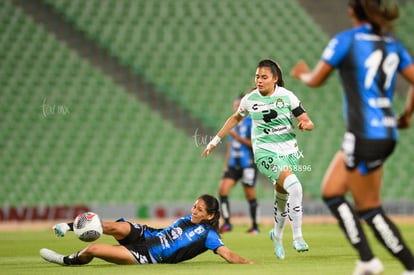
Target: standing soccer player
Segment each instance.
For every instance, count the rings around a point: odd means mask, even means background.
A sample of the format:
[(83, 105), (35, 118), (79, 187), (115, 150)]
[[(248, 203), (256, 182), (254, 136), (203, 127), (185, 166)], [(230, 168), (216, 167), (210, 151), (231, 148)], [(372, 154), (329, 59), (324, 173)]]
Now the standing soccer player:
[[(397, 140), (397, 124), (392, 106), (393, 95), (397, 72), (402, 74), (414, 86), (414, 66), (412, 58), (404, 47), (390, 32), (392, 30), (391, 21), (398, 17), (398, 6), (394, 3), (388, 6), (386, 1), (374, 0), (350, 0), (348, 11), (354, 27), (338, 34), (331, 40), (323, 53), (322, 58), (311, 72), (304, 61), (299, 62), (293, 69), (291, 74), (309, 86), (316, 87), (321, 85), (335, 68), (338, 68), (345, 95), (345, 117), (347, 125), (342, 148), (334, 157), (322, 183), (322, 193), (323, 199), (351, 244), (359, 253), (359, 260), (353, 274), (381, 274), (384, 268), (380, 260), (375, 257), (364, 233), (359, 219), (363, 219), (374, 232), (376, 238), (383, 244), (386, 249), (402, 263), (406, 270), (403, 275), (414, 274), (414, 258), (396, 226), (389, 218), (382, 207), (380, 193), (384, 161), (392, 154)], [(405, 111), (398, 122), (403, 128), (408, 126), (413, 109), (413, 102), (409, 100)], [(355, 208), (346, 200), (345, 195), (349, 190), (353, 196)]]
[[(299, 100), (293, 93), (285, 88), (281, 69), (276, 62), (268, 59), (259, 62), (256, 69), (255, 79), (256, 89), (244, 96), (237, 111), (229, 117), (221, 129), (206, 147), (202, 153), (204, 157), (211, 153), (223, 137), (244, 118), (249, 114), (253, 121), (252, 132), (252, 142), (255, 162), (260, 172), (272, 180), (275, 189), (274, 220), (275, 218), (274, 229), (270, 231), (270, 236), (274, 243), (274, 250), (277, 257), (281, 259), (285, 258), (285, 251), (282, 243), (283, 227), (288, 213), (290, 218), (293, 232), (293, 248), (299, 252), (308, 251), (309, 248), (302, 235), (302, 186), (295, 173), (298, 169), (299, 161), (299, 151), (292, 117), (295, 116), (298, 120), (297, 127), (302, 130), (312, 130), (314, 126)], [(289, 196), (289, 212), (286, 205)]]
[[(221, 232), (227, 232), (232, 230), (232, 225), (230, 221), (231, 215), (230, 205), (228, 196), (233, 186), (240, 180), (242, 183), (246, 199), (248, 203), (252, 226), (247, 232), (250, 234), (258, 234), (259, 232), (257, 217), (257, 211), (258, 205), (256, 197), (255, 189), (257, 173), (257, 169), (254, 163), (251, 139), (251, 130), (252, 122), (249, 116), (234, 127), (230, 132), (230, 141), (226, 155), (225, 168), (222, 178), (219, 185), (219, 194), (223, 219), (224, 219), (224, 224), (220, 227)], [(243, 95), (240, 95), (233, 103), (233, 111), (235, 112), (239, 107)]]

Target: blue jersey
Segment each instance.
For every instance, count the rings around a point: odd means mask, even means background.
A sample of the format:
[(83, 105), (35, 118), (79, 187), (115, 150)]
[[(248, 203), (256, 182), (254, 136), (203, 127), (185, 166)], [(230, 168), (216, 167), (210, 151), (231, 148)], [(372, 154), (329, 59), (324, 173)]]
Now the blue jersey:
[(160, 230), (144, 230), (145, 241), (149, 252), (153, 259), (158, 263), (178, 263), (192, 258), (204, 252), (209, 249), (215, 252), (217, 248), (224, 245), (219, 236), (209, 224), (195, 224), (191, 222), (191, 215), (179, 219), (168, 227)]
[[(240, 142), (233, 138), (234, 137), (228, 136), (231, 143), (229, 161), (228, 166), (233, 167), (248, 168), (253, 166), (254, 161), (253, 160), (253, 153), (252, 148)], [(252, 118), (248, 115), (240, 124), (236, 125), (233, 129), (242, 138), (251, 139)]]
[(369, 139), (397, 139), (396, 121), (392, 105), (394, 87), (397, 73), (404, 69), (414, 61), (402, 44), (391, 35), (381, 36), (373, 34), (369, 23), (361, 26), (339, 33), (331, 40), (323, 53), (322, 58), (325, 62), (338, 69), (344, 90), (344, 114), (347, 126), (347, 130), (353, 133), (358, 137)]

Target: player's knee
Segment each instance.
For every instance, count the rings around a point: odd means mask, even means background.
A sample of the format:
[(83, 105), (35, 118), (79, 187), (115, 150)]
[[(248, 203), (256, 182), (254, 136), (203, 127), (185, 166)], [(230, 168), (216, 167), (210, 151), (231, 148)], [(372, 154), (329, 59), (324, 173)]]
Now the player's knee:
[(100, 244), (96, 243), (94, 243), (89, 245), (81, 252), (82, 256), (89, 256), (93, 257), (96, 256), (100, 249), (99, 248)]

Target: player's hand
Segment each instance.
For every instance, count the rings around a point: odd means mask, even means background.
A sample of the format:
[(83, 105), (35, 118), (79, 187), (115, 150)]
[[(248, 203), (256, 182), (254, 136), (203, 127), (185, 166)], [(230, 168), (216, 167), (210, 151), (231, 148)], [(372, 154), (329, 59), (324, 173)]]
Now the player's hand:
[(221, 139), (217, 134), (207, 145), (206, 147), (202, 153), (202, 157), (207, 157), (207, 155), (211, 153), (219, 143), (220, 143)]
[(215, 146), (211, 144), (208, 144), (206, 148), (203, 151), (201, 156), (203, 157), (207, 157), (215, 148)]
[(52, 228), (54, 232), (54, 234), (58, 237), (64, 237), (66, 232), (70, 229), (69, 225), (66, 223), (61, 223), (54, 225)]
[(398, 129), (406, 129), (410, 127), (411, 117), (405, 113), (402, 113), (397, 119), (397, 125)]
[(297, 125), (300, 130), (302, 131), (306, 130), (309, 131), (313, 130), (314, 126), (313, 122), (310, 120), (300, 120)]
[(300, 60), (292, 69), (290, 73), (291, 76), (297, 79), (300, 79), (300, 75), (304, 73), (308, 73), (310, 70), (307, 64), (304, 60)]

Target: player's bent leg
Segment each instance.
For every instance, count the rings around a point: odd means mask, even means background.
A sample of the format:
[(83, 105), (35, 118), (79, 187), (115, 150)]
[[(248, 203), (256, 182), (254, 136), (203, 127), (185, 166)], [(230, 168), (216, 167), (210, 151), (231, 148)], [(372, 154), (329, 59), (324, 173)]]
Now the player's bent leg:
[(99, 258), (111, 263), (124, 265), (131, 264), (137, 264), (136, 260), (128, 249), (123, 246), (119, 245), (111, 245), (105, 244), (95, 243), (88, 246), (84, 249), (79, 252), (77, 256), (80, 262), (83, 263), (90, 262), (94, 257)]
[(116, 240), (122, 240), (128, 236), (130, 234), (131, 230), (131, 224), (128, 222), (103, 222), (103, 232), (104, 234), (113, 236)]

